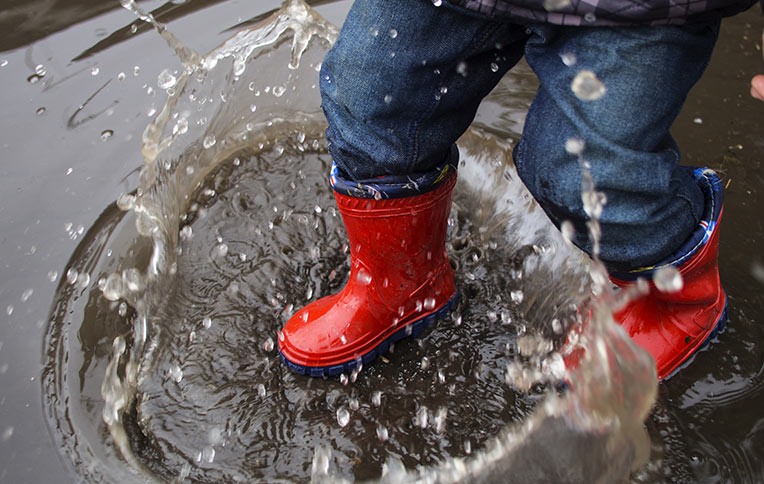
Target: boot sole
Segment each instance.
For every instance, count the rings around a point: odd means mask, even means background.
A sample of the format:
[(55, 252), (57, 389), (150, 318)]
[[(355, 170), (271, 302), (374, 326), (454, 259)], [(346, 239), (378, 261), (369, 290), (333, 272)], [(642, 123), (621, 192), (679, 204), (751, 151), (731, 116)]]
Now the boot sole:
[(347, 362), (329, 366), (305, 366), (294, 363), (286, 358), (283, 353), (279, 351), (282, 360), (290, 370), (299, 374), (314, 377), (324, 377), (337, 375), (343, 373), (350, 373), (360, 364), (365, 366), (371, 363), (380, 355), (386, 353), (391, 345), (404, 338), (411, 336), (418, 339), (425, 330), (437, 320), (445, 317), (455, 308), (460, 296), (458, 288), (453, 297), (436, 311), (401, 328), (368, 352)]

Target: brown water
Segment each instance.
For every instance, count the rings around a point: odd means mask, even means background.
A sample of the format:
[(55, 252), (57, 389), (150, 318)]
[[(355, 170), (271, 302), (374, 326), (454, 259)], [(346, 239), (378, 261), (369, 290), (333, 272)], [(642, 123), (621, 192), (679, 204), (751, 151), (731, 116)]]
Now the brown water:
[[(308, 299), (305, 284), (286, 284), (286, 275), (301, 276), (317, 294), (337, 287), (345, 258), (326, 192), (317, 184), (328, 160), (319, 153), (284, 152), (316, 171), (303, 173), (317, 201), (303, 197), (267, 199), (269, 209), (299, 207), (284, 224), (283, 241), (248, 232), (240, 220), (252, 220), (253, 227), (284, 219), (277, 214), (243, 213), (260, 195), (275, 192), (257, 185), (264, 169), (280, 188), (292, 181), (278, 166), (276, 154), (245, 158), (239, 170), (230, 163), (212, 182), (220, 195), (209, 202), (207, 216), (194, 220), (194, 236), (181, 244), (186, 255), (178, 269), (182, 282), (174, 334), (157, 347), (156, 359), (169, 370), (156, 381), (144, 381), (146, 420), (140, 424), (160, 438), (135, 445), (143, 462), (161, 475), (174, 476), (185, 458), (192, 478), (220, 476), (199, 474), (210, 452), (204, 448), (233, 436), (248, 421), (275, 422), (261, 433), (244, 431), (237, 452), (217, 449), (214, 463), (246, 460), (243, 477), (262, 475), (262, 468), (282, 477), (302, 479), (310, 471), (294, 463), (311, 461), (313, 443), (332, 433), (346, 456), (356, 454), (362, 463), (338, 462), (339, 470), (355, 467), (358, 478), (376, 476), (385, 456), (373, 456), (368, 449), (378, 448), (377, 430), (381, 411), (369, 397), (375, 377), (395, 380), (400, 384), (384, 391), (386, 418), (405, 421), (412, 435), (393, 435), (382, 448), (409, 464), (432, 464), (436, 458), (466, 454), (465, 440), (476, 446), (496, 432), (503, 421), (523, 418), (534, 405), (533, 395), (521, 397), (478, 377), (481, 360), (503, 356), (486, 354), (512, 336), (474, 323), (490, 312), (485, 302), (464, 308), (463, 325), (446, 328), (397, 352), (394, 366), (373, 366), (372, 377), (350, 387), (326, 381), (300, 395), (284, 391), (294, 378), (263, 350), (264, 336), (280, 325), (286, 305)], [(120, 194), (137, 186), (134, 170), (141, 164), (138, 141), (151, 109), (163, 106), (163, 94), (156, 94), (157, 73), (178, 64), (155, 34), (130, 34), (131, 16), (120, 9), (80, 22), (76, 13), (67, 30), (35, 41), (2, 38), (4, 47), (26, 46), (2, 53), (6, 115), (2, 143), (8, 160), (3, 171), (7, 197), (2, 209), (4, 278), (0, 284), (7, 323), (0, 332), (0, 363), (3, 461), (0, 473), (3, 482), (42, 482), (62, 480), (55, 445), (67, 446), (58, 427), (47, 433), (40, 407), (41, 341), (55, 284), (64, 279), (66, 260), (85, 261), (99, 254), (71, 253), (84, 236), (97, 251), (99, 238), (121, 233), (130, 222), (109, 208), (96, 224), (99, 213)], [(678, 376), (660, 386), (660, 399), (648, 423), (654, 446), (650, 469), (636, 480), (681, 482), (708, 481), (756, 482), (764, 476), (762, 414), (758, 404), (762, 385), (761, 285), (751, 274), (762, 260), (758, 190), (764, 185), (759, 169), (764, 146), (763, 106), (747, 99), (747, 81), (762, 59), (754, 46), (760, 20), (753, 12), (730, 22), (707, 76), (694, 92), (676, 127), (690, 163), (721, 167), (730, 181), (722, 246), (722, 277), (730, 297), (730, 327), (716, 343)], [(76, 312), (53, 313), (58, 324), (76, 325), (68, 344), (82, 348), (59, 363), (80, 369), (80, 385), (82, 413), (63, 421), (84, 428), (78, 419), (100, 417), (99, 387), (113, 334), (129, 331), (117, 308), (103, 303), (93, 281), (86, 290), (60, 282), (62, 289), (88, 317), (73, 319)], [(274, 419), (279, 414), (241, 415), (239, 429), (216, 424), (213, 397), (235, 403), (268, 398), (290, 410), (323, 411), (359, 405), (346, 432), (369, 437), (342, 441), (329, 426), (293, 441), (283, 462), (259, 448), (263, 436), (282, 438), (290, 421)], [(475, 221), (457, 213), (452, 236), (462, 290), (478, 301), (488, 301), (510, 282), (497, 280), (484, 269), (509, 264), (500, 274), (510, 273), (514, 255), (469, 243)], [(268, 9), (264, 7), (240, 19), (242, 5), (234, 1), (212, 5), (194, 3), (162, 6), (179, 19), (170, 25), (180, 38), (203, 52), (229, 36), (229, 29)], [(533, 90), (532, 76), (521, 68), (488, 103), (478, 119), (482, 127), (516, 141), (520, 119)], [(438, 382), (438, 369), (469, 379), (469, 385), (458, 385), (456, 402), (482, 418), (469, 420), (446, 440), (431, 426), (421, 430), (414, 419), (421, 406), (436, 415), (441, 402), (431, 395), (432, 383), (451, 396), (448, 382)], [(85, 476), (95, 460), (88, 452), (114, 454), (107, 445), (80, 453), (73, 472)], [(316, 255), (308, 237), (295, 238), (308, 228), (330, 235), (330, 244)], [(270, 287), (249, 297), (263, 297), (256, 319), (235, 298), (246, 298), (249, 287)], [(313, 273), (290, 273), (284, 261), (299, 263), (310, 256), (319, 263)], [(170, 404), (187, 391), (199, 397), (198, 405), (185, 413)], [(57, 29), (69, 8), (63, 5), (39, 27), (44, 33)], [(469, 358), (451, 359), (443, 350), (456, 342), (477, 351)], [(280, 248), (279, 262), (254, 268), (252, 261), (274, 249)], [(193, 350), (207, 337), (218, 343), (215, 356)], [(179, 381), (172, 355), (192, 356)], [(236, 308), (256, 324), (236, 325), (236, 313), (220, 313), (220, 308)], [(175, 434), (187, 437), (183, 448), (163, 449)], [(319, 7), (340, 19), (346, 2)], [(36, 83), (27, 80), (41, 62), (47, 71)], [(96, 421), (92, 440), (108, 441)], [(217, 236), (225, 241), (229, 252), (219, 257)], [(205, 411), (194, 419), (176, 420), (173, 415), (193, 415), (199, 408)], [(132, 255), (137, 262), (147, 257), (139, 244)], [(214, 389), (193, 386), (198, 381), (215, 381)], [(422, 355), (431, 355), (428, 369), (422, 369)], [(200, 339), (189, 342), (190, 331), (197, 331)], [(260, 379), (266, 396), (258, 386), (245, 383)], [(211, 308), (198, 305), (218, 300)], [(27, 3), (30, 12), (42, 7)], [(136, 77), (132, 66), (142, 66)]]

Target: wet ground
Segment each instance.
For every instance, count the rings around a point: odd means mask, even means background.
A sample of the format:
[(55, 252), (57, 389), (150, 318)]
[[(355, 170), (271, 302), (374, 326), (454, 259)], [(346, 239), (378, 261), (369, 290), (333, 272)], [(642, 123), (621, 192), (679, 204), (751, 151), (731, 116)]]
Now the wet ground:
[[(0, 479), (4, 482), (61, 482), (66, 472), (44, 419), (41, 401), (42, 341), (56, 287), (65, 275), (65, 266), (83, 236), (113, 199), (137, 185), (140, 134), (153, 114), (164, 103), (164, 94), (155, 88), (158, 73), (178, 63), (161, 39), (113, 2), (26, 2), (5, 9), (0, 18), (0, 78), (2, 82), (3, 128), (0, 140), (3, 157), (0, 252), (3, 270), (0, 293), (3, 322), (0, 329)], [(682, 373), (661, 386), (658, 405), (647, 425), (656, 444), (651, 469), (637, 480), (679, 482), (709, 481), (754, 482), (764, 479), (764, 412), (759, 408), (764, 384), (763, 286), (764, 236), (761, 163), (764, 155), (764, 104), (748, 98), (748, 82), (754, 73), (764, 71), (761, 55), (761, 14), (753, 11), (726, 22), (722, 37), (705, 79), (695, 88), (674, 130), (689, 164), (706, 165), (721, 170), (728, 185), (720, 258), (723, 282), (730, 298), (730, 326), (723, 336)], [(203, 53), (229, 37), (234, 29), (278, 4), (274, 2), (197, 2), (182, 4), (147, 2), (185, 43)], [(515, 140), (525, 99), (518, 102), (498, 93), (477, 120), (492, 131)], [(317, 10), (339, 25), (348, 2), (323, 2)], [(533, 82), (526, 74), (518, 77), (532, 89)], [(87, 333), (80, 333), (83, 346), (88, 345)], [(102, 404), (96, 399), (90, 403), (95, 409)]]

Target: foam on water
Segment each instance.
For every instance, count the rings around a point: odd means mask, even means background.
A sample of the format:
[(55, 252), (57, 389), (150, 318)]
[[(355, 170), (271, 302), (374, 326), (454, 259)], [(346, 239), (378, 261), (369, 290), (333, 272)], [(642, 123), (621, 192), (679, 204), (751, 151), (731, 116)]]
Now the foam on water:
[[(96, 293), (62, 280), (52, 321), (71, 321), (72, 315), (98, 308), (99, 348), (110, 347), (108, 359), (70, 353), (68, 324), (50, 325), (46, 374), (49, 414), (61, 444), (77, 472), (87, 481), (204, 480), (244, 481), (268, 478), (334, 482), (373, 477), (383, 482), (612, 482), (647, 460), (648, 442), (642, 425), (656, 394), (656, 378), (650, 357), (636, 347), (611, 318), (612, 299), (603, 270), (566, 242), (527, 193), (512, 167), (510, 145), (487, 133), (473, 128), (460, 140), (460, 176), (449, 232), (458, 285), (473, 299), (419, 344), (426, 361), (410, 342), (390, 368), (382, 361), (339, 382), (296, 377), (282, 367), (273, 348), (278, 328), (298, 305), (337, 289), (343, 280), (346, 243), (323, 176), (328, 169), (316, 81), (318, 66), (338, 32), (300, 0), (291, 0), (263, 22), (240, 32), (203, 58), (184, 47), (159, 24), (128, 0), (122, 3), (156, 27), (180, 56), (182, 71), (167, 87), (168, 101), (143, 134), (144, 165), (136, 192), (124, 195), (86, 235), (69, 268), (72, 274), (90, 274), (100, 281)], [(101, 402), (79, 407), (97, 378), (111, 445), (100, 440), (98, 426), (86, 419)], [(485, 414), (487, 435), (464, 436), (459, 420), (473, 418), (466, 409)], [(279, 414), (274, 402), (315, 423), (305, 426), (305, 443), (294, 442), (297, 423)], [(376, 477), (354, 471), (353, 459), (386, 462)], [(475, 366), (464, 370), (446, 348), (468, 361), (467, 351), (477, 347)], [(426, 398), (428, 393), (456, 400), (459, 412)], [(405, 416), (416, 430), (386, 419), (388, 414)], [(288, 463), (283, 469), (267, 456), (281, 453)], [(260, 422), (262, 433), (247, 434), (250, 422)], [(585, 185), (585, 195), (597, 200), (593, 187)], [(374, 389), (374, 380), (391, 386)], [(482, 390), (494, 398), (476, 398)], [(410, 456), (412, 445), (423, 453)], [(452, 380), (465, 388), (449, 388)]]

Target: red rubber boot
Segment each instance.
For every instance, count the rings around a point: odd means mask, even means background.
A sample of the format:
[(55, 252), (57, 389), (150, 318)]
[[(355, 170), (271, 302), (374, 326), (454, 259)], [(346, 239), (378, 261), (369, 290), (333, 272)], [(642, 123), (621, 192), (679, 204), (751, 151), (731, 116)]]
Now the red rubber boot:
[(408, 335), (417, 336), (437, 318), (447, 314), (455, 305), (458, 298), (453, 273), (445, 248), (446, 232), (456, 174), (452, 169), (447, 178), (437, 184), (437, 188), (422, 194), (397, 198), (359, 198), (339, 193), (335, 187), (336, 202), (344, 222), (350, 244), (351, 270), (348, 282), (338, 294), (319, 299), (299, 311), (287, 322), (279, 336), (279, 351), (284, 362), (295, 372), (312, 376), (327, 376), (351, 371), (360, 364), (367, 364), (389, 348), (390, 344)]
[[(677, 268), (683, 279), (683, 286), (678, 292), (660, 292), (653, 282), (649, 281), (649, 292), (644, 296), (630, 302), (622, 309), (614, 313), (615, 320), (620, 323), (635, 342), (652, 355), (655, 361), (659, 380), (669, 377), (693, 354), (726, 326), (726, 295), (720, 284), (718, 265), (718, 240), (723, 201), (720, 181), (712, 170), (697, 169), (694, 174), (706, 196), (706, 210), (698, 228), (678, 256), (668, 263)], [(636, 271), (619, 277), (614, 275), (611, 280), (622, 289), (635, 284), (638, 277), (651, 276), (658, 267)]]

